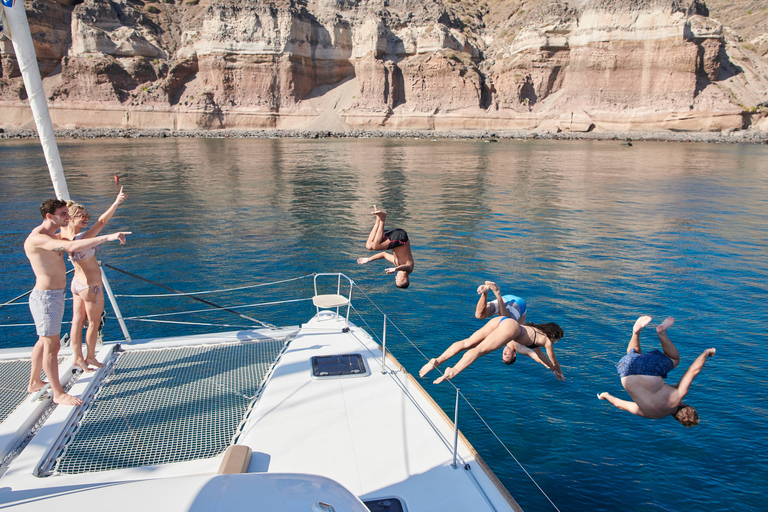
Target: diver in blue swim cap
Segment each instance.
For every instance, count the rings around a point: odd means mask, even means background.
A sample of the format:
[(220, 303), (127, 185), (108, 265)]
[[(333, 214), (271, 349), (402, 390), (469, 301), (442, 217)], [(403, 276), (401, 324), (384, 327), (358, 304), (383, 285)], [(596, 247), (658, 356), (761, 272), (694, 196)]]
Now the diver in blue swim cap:
[(477, 288), (477, 292), (480, 296), (476, 308), (475, 315), (477, 319), (485, 319), (495, 315), (507, 316), (516, 320), (521, 323), (525, 323), (526, 318), (527, 306), (525, 300), (512, 294), (506, 294), (501, 296), (504, 306), (505, 312), (499, 313), (499, 299), (495, 299), (489, 302), (487, 301), (488, 292), (492, 291), (492, 287), (498, 289), (498, 285), (491, 281), (487, 281)]

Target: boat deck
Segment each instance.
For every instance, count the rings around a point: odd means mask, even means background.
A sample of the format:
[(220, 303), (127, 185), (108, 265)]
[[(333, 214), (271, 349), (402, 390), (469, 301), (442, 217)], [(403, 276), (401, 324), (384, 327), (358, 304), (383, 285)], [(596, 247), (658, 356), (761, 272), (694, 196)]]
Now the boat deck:
[[(301, 327), (274, 331), (248, 331), (133, 342), (123, 354), (106, 345), (98, 357), (107, 364), (102, 371), (81, 375), (70, 392), (86, 399), (86, 407), (55, 407), (36, 428), (36, 433), (0, 472), (0, 505), (22, 510), (38, 510), (50, 500), (82, 510), (102, 509), (105, 497), (126, 510), (148, 503), (148, 496), (168, 510), (190, 510), (223, 491), (238, 475), (217, 475), (228, 443), (250, 446), (253, 453), (246, 473), (278, 483), (288, 475), (311, 474), (338, 482), (374, 510), (398, 510), (385, 505), (398, 499), (406, 512), (448, 511), (521, 510), (464, 438), (459, 434), (457, 465), (453, 466), (454, 425), (419, 385), (390, 355), (383, 373), (381, 348), (366, 332), (333, 313), (323, 312)], [(44, 407), (44, 401), (25, 400), (0, 426), (0, 449), (8, 451)], [(358, 354), (363, 366), (352, 375), (313, 376), (312, 357)], [(227, 408), (198, 390), (203, 381), (221, 398), (233, 398), (238, 415), (227, 414), (224, 438), (209, 442), (209, 430), (218, 427), (206, 407)], [(247, 355), (258, 345), (279, 356), (271, 371)], [(182, 461), (178, 444), (164, 443), (164, 436), (203, 451)], [(166, 427), (180, 418), (191, 420), (186, 431)], [(249, 372), (260, 364), (262, 372), (250, 378), (234, 377), (238, 372)], [(167, 496), (171, 489), (180, 489), (185, 499), (174, 501)], [(235, 494), (219, 498), (234, 504), (244, 501)], [(159, 426), (159, 433), (145, 434), (145, 427)], [(218, 365), (219, 359), (229, 359), (228, 369)], [(65, 371), (71, 364), (71, 358), (59, 367)], [(119, 433), (111, 438), (105, 433), (114, 430)], [(266, 333), (279, 339), (270, 343)], [(295, 336), (285, 347), (285, 339)]]
[[(401, 499), (409, 511), (451, 511), (510, 510), (518, 507), (465, 440), (459, 439), (457, 468), (452, 467), (454, 432), (452, 423), (412, 377), (394, 359), (388, 358), (386, 374), (381, 371), (381, 348), (366, 332), (354, 326), (345, 334), (343, 319), (320, 316), (304, 325), (281, 358), (237, 441), (254, 450), (249, 471), (284, 472), (288, 471), (323, 474), (341, 483), (366, 502), (395, 497)], [(313, 377), (311, 366), (312, 356), (361, 354), (368, 372), (342, 377)], [(273, 439), (286, 437), (289, 442), (275, 444)]]

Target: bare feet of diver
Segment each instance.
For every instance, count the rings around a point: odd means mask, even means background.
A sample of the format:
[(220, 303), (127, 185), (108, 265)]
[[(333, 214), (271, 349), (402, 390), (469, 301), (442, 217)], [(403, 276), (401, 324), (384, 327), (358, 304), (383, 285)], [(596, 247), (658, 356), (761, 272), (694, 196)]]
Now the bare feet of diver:
[(452, 379), (458, 373), (452, 368), (446, 368), (446, 369), (443, 375), (434, 381), (433, 380), (433, 384), (439, 384), (445, 381), (448, 381)]
[(376, 215), (379, 219), (384, 220), (386, 217), (386, 212), (380, 210), (375, 206), (377, 205), (373, 205), (373, 210), (372, 215)]
[(653, 318), (649, 316), (645, 315), (638, 318), (633, 328), (633, 334), (639, 334), (642, 330)]
[(659, 325), (656, 328), (657, 333), (661, 333), (665, 331), (674, 324), (674, 318), (671, 316), (669, 316)]
[(419, 372), (419, 377), (423, 377), (429, 372), (433, 369), (437, 368), (440, 365), (436, 363), (436, 359), (432, 358), (429, 362), (422, 367)]

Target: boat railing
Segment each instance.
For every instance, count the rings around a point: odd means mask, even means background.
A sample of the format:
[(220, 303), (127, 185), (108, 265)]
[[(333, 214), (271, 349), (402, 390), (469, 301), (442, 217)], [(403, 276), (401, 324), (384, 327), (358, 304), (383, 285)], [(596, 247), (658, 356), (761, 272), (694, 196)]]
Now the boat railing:
[[(321, 309), (336, 309), (336, 315), (339, 315), (340, 308), (346, 306), (346, 315), (345, 319), (348, 327), (351, 304), (351, 300), (354, 283), (352, 279), (341, 273), (318, 273), (313, 276), (314, 295), (312, 299), (313, 303), (316, 308), (316, 314), (319, 314)], [(318, 278), (323, 277), (336, 277), (335, 293), (323, 294), (318, 294)], [(342, 276), (347, 281), (349, 288), (347, 296), (342, 295)]]
[[(135, 338), (128, 327), (128, 323), (153, 323), (210, 328), (243, 329), (263, 328), (277, 330), (276, 326), (242, 312), (256, 307), (275, 306), (312, 301), (311, 293), (304, 289), (300, 297), (287, 299), (262, 301), (253, 303), (240, 303), (233, 305), (221, 305), (203, 297), (211, 295), (245, 291), (253, 289), (274, 287), (311, 278), (315, 274), (309, 274), (299, 277), (222, 289), (184, 292), (109, 264), (99, 261), (106, 293), (109, 298), (114, 316), (108, 315), (107, 319), (117, 320), (124, 338), (110, 340), (117, 342), (130, 342)], [(137, 280), (166, 290), (169, 293), (114, 293), (105, 269), (111, 270)], [(152, 309), (153, 313), (125, 315), (117, 300), (128, 299), (153, 299), (161, 304)], [(244, 321), (237, 324), (179, 320), (174, 318), (218, 312), (223, 312), (235, 315)], [(171, 310), (170, 302), (171, 298), (181, 298), (196, 301), (206, 305), (206, 308), (177, 310)], [(27, 301), (21, 301), (30, 294), (32, 289), (0, 304), (0, 309), (9, 306), (29, 305)], [(0, 328), (30, 329), (34, 335), (34, 323), (28, 321), (21, 323), (15, 322), (0, 324)], [(72, 323), (65, 319), (61, 325)], [(24, 315), (12, 315), (19, 318)], [(70, 269), (67, 274), (75, 271)]]

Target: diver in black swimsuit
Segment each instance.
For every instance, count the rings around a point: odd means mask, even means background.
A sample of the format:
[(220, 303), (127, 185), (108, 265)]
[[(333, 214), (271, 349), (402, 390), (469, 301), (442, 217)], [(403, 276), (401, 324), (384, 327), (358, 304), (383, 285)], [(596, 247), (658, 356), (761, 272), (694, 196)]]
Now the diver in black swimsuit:
[(366, 249), (373, 251), (381, 251), (392, 250), (391, 254), (387, 252), (380, 252), (368, 258), (358, 258), (357, 263), (362, 264), (381, 259), (385, 259), (396, 266), (384, 269), (386, 274), (395, 274), (396, 285), (400, 288), (406, 288), (410, 285), (409, 274), (413, 272), (414, 262), (410, 247), (411, 245), (406, 231), (398, 228), (384, 231), (384, 225), (386, 217), (386, 213), (377, 209), (374, 204), (372, 214), (376, 216), (376, 220), (366, 243)]

